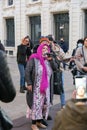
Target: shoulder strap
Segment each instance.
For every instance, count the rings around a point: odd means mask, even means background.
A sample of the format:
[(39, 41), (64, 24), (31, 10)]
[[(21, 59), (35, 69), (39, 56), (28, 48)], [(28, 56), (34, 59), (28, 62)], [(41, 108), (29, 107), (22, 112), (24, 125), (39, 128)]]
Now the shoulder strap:
[(84, 60), (84, 63), (86, 63), (84, 52), (83, 45), (82, 48), (82, 52)]

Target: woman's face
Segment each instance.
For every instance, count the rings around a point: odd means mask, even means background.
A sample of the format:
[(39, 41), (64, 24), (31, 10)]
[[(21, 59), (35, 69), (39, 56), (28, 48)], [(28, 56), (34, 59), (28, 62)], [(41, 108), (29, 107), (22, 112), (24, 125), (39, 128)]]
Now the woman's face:
[(22, 43), (24, 45), (28, 45), (29, 43), (29, 39), (27, 38), (26, 37)]
[(84, 41), (84, 45), (87, 49), (87, 37)]
[(42, 50), (42, 54), (44, 57), (47, 52), (48, 54), (48, 47), (46, 46), (44, 46)]
[(29, 39), (27, 37), (25, 40), (25, 44), (28, 45), (29, 43)]
[(81, 97), (84, 97), (85, 92), (85, 88), (83, 86), (79, 86), (77, 89), (77, 95)]

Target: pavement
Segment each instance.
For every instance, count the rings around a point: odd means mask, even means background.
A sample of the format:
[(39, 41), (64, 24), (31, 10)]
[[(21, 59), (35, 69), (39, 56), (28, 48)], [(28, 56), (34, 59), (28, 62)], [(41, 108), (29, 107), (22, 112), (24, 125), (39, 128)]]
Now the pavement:
[[(20, 75), (19, 77), (19, 72), (16, 60), (16, 57), (10, 56), (8, 56), (7, 59), (8, 59), (8, 63), (10, 70), (10, 71), (14, 85), (16, 89), (17, 93), (15, 98), (12, 102), (8, 103), (6, 103), (0, 102), (0, 105), (3, 109), (4, 107), (4, 109), (11, 118), (12, 120), (17, 121), (18, 118), (19, 122), (21, 118), (22, 119), (26, 122), (27, 122), (26, 117), (27, 104), (26, 103), (26, 93), (20, 93), (19, 90), (20, 86), (19, 88), (20, 85), (19, 84)], [(64, 73), (64, 85), (65, 93), (66, 101), (71, 98), (72, 94), (72, 92), (74, 89), (73, 83), (72, 76), (71, 72), (69, 70), (65, 70)], [(53, 107), (52, 107), (54, 110), (54, 106), (58, 105), (57, 106), (59, 111), (60, 107), (60, 96), (58, 95), (54, 95), (53, 103)], [(27, 130), (26, 127), (25, 130)], [(52, 123), (51, 124), (52, 126)]]

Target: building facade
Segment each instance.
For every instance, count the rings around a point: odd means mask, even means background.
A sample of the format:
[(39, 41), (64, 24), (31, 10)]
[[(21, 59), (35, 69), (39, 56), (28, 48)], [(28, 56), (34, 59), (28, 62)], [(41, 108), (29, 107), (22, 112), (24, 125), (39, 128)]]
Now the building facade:
[(18, 46), (21, 42), (21, 39), (27, 35), (29, 35), (34, 44), (37, 44), (39, 39), (41, 36), (45, 36), (49, 34), (52, 34), (57, 42), (63, 36), (69, 47), (69, 52), (71, 53), (73, 48), (76, 46), (76, 43), (79, 38), (85, 38), (83, 37), (87, 36), (87, 0), (0, 0), (0, 39), (4, 45), (6, 49), (7, 54), (10, 55), (14, 55), (15, 57), (17, 50), (17, 44)]

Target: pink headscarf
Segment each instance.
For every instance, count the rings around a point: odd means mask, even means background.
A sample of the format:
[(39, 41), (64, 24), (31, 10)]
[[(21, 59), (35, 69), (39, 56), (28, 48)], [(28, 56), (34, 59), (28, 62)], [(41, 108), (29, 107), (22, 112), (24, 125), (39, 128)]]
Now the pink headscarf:
[(48, 52), (50, 52), (50, 47), (46, 44), (43, 44), (39, 45), (39, 46), (37, 50), (37, 53), (32, 54), (29, 59), (35, 58), (39, 60), (40, 60), (40, 62), (43, 68), (42, 76), (40, 86), (40, 91), (41, 93), (45, 93), (46, 88), (47, 90), (48, 84), (47, 75), (47, 71), (46, 67), (44, 63), (44, 60), (47, 59), (43, 57), (42, 54), (42, 50), (44, 46), (47, 46), (48, 48)]

